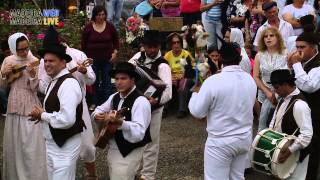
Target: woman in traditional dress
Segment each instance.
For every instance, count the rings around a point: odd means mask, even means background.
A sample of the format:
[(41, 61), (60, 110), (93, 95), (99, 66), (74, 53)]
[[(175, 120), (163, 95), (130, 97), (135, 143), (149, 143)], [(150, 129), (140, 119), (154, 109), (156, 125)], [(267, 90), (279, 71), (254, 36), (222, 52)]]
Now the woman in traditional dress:
[[(13, 55), (9, 56), (5, 58), (1, 68), (1, 73), (0, 84), (7, 84), (10, 88), (7, 110), (7, 116), (5, 122), (3, 145), (3, 179), (8, 180), (43, 180), (47, 179), (46, 161), (44, 137), (42, 136), (41, 125), (28, 120), (28, 113), (30, 113), (35, 105), (40, 105), (40, 102), (37, 97), (38, 82), (36, 66), (38, 59), (31, 54), (29, 43), (27, 36), (22, 33), (15, 33), (9, 37), (8, 42), (10, 50)], [(23, 66), (27, 65), (26, 69), (21, 71), (21, 76), (10, 83), (7, 82), (10, 79), (12, 71), (17, 66)]]

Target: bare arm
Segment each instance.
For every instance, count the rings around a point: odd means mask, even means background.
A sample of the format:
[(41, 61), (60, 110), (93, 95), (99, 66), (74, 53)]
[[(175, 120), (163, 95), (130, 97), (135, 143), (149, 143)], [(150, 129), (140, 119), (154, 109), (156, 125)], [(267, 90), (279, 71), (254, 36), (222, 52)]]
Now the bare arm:
[(258, 53), (255, 58), (253, 73), (253, 77), (256, 83), (258, 88), (268, 97), (268, 95), (272, 94), (271, 90), (266, 86), (265, 86), (260, 77), (260, 57), (259, 53)]
[(166, 1), (162, 3), (164, 4), (161, 4), (166, 7), (167, 6), (171, 7), (175, 7), (180, 5), (180, 0), (176, 0), (175, 2), (170, 2)]
[(294, 27), (292, 28), (297, 28), (301, 27), (301, 22), (300, 24), (299, 20), (295, 19), (292, 15), (293, 14), (288, 13), (284, 13), (286, 14), (283, 14), (283, 19), (288, 22)]
[(202, 12), (210, 10), (211, 8), (220, 4), (224, 1), (222, 0), (216, 0), (213, 2), (208, 4), (206, 3), (201, 3), (200, 7), (200, 11)]

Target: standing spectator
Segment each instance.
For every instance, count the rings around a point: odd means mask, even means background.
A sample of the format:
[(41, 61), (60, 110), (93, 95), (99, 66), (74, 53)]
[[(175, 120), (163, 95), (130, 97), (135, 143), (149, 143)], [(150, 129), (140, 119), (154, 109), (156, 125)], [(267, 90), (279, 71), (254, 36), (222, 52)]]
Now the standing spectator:
[(162, 3), (161, 12), (163, 17), (175, 17), (180, 16), (180, 0), (164, 0)]
[(190, 28), (192, 24), (197, 24), (195, 23), (199, 20), (201, 20), (201, 15), (200, 8), (201, 0), (180, 0), (180, 6), (181, 14), (180, 14), (183, 18), (183, 24), (189, 26)]
[(255, 38), (258, 29), (266, 20), (266, 16), (265, 18), (264, 11), (262, 9), (262, 5), (264, 2), (264, 0), (254, 0), (251, 9), (249, 9), (251, 17), (250, 21), (250, 32), (251, 38)]
[(28, 113), (31, 112), (33, 106), (41, 104), (37, 96), (39, 81), (36, 68), (28, 64), (37, 60), (37, 58), (30, 52), (30, 45), (26, 35), (22, 33), (15, 33), (9, 37), (8, 42), (12, 55), (5, 58), (1, 70), (1, 76), (0, 78), (1, 84), (8, 84), (8, 76), (12, 71), (14, 65), (28, 65), (27, 69), (22, 72), (22, 76), (15, 80), (9, 84), (10, 89), (9, 94), (6, 120), (4, 129), (3, 146), (3, 179), (9, 180), (28, 179), (47, 179), (45, 143), (41, 130), (42, 126), (33, 122), (29, 121)]
[(226, 14), (227, 15), (228, 25), (234, 27), (238, 28), (244, 32), (245, 32), (245, 23), (248, 23), (248, 20), (250, 16), (249, 8), (244, 4), (244, 0), (230, 0), (228, 6)]
[(118, 35), (116, 30), (112, 24), (106, 21), (106, 16), (107, 12), (103, 6), (95, 6), (92, 12), (92, 23), (89, 23), (84, 29), (82, 36), (82, 40), (81, 45), (82, 45), (82, 49), (88, 57), (93, 59), (93, 63), (92, 67), (96, 75), (96, 80), (94, 84), (93, 100), (93, 104), (90, 106), (90, 110), (93, 111), (96, 105), (100, 105), (107, 100), (108, 97), (112, 94), (111, 79), (108, 73), (112, 68), (112, 64), (115, 62), (117, 55), (117, 49), (119, 49), (119, 40)]
[(206, 30), (208, 33), (209, 34), (207, 47), (214, 46), (218, 46), (217, 35), (221, 37), (223, 37), (222, 33), (221, 32), (223, 26), (221, 20), (221, 16), (222, 12), (221, 5), (223, 2), (223, 0), (201, 0), (200, 10), (203, 12), (206, 11), (205, 18), (204, 16), (205, 20), (206, 26), (205, 24)]
[(262, 31), (263, 31), (269, 27), (274, 27), (279, 30), (282, 37), (285, 41), (285, 46), (286, 44), (287, 46), (286, 41), (289, 37), (294, 35), (294, 33), (292, 25), (284, 20), (280, 19), (278, 16), (278, 12), (277, 3), (272, 1), (273, 2), (267, 2), (263, 4), (262, 8), (265, 13), (266, 18), (267, 16), (267, 20), (258, 30), (253, 44), (257, 49), (259, 40), (260, 40)]
[(283, 10), (282, 15), (283, 19), (291, 24), (294, 29), (294, 33), (296, 36), (300, 35), (303, 31), (302, 24), (301, 26), (300, 19), (301, 17), (309, 14), (314, 15), (316, 19), (316, 17), (314, 8), (310, 5), (305, 3), (305, 0), (293, 0), (293, 3), (286, 5)]
[(121, 16), (121, 14), (123, 6), (124, 0), (106, 0), (106, 8), (108, 13), (107, 14), (107, 20), (114, 25), (117, 30), (118, 32), (119, 30), (119, 24)]
[(262, 32), (259, 41), (259, 49), (257, 54), (255, 58), (254, 68), (253, 72), (254, 78), (259, 90), (258, 95), (258, 101), (262, 104), (260, 116), (259, 121), (259, 127), (258, 131), (260, 131), (267, 127), (267, 121), (271, 113), (272, 115), (272, 110), (275, 98), (272, 86), (266, 82), (270, 82), (270, 76), (272, 71), (279, 69), (283, 69), (287, 68), (287, 54), (285, 49), (284, 42), (280, 33), (277, 29), (273, 27), (269, 27)]
[(171, 48), (171, 50), (165, 54), (164, 58), (167, 60), (171, 69), (172, 78), (172, 82), (173, 88), (174, 86), (178, 93), (178, 96), (179, 106), (178, 111), (177, 118), (183, 118), (187, 116), (188, 115), (189, 89), (191, 88), (188, 88), (192, 82), (192, 78), (191, 80), (193, 74), (191, 74), (190, 69), (192, 69), (192, 64), (194, 64), (194, 60), (189, 51), (182, 49), (182, 45), (183, 41), (181, 37), (178, 33), (172, 33), (168, 38), (168, 43)]

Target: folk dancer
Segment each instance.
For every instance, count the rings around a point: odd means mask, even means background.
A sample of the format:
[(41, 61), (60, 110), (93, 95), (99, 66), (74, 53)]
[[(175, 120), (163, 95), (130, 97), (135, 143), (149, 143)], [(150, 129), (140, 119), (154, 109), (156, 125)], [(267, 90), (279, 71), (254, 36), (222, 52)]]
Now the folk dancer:
[(132, 57), (129, 61), (130, 63), (137, 64), (137, 62), (150, 69), (157, 74), (160, 79), (166, 84), (166, 87), (162, 94), (161, 98), (157, 100), (152, 98), (148, 98), (153, 108), (151, 119), (150, 130), (152, 142), (148, 143), (148, 144), (145, 148), (143, 155), (141, 175), (141, 179), (154, 180), (156, 172), (159, 152), (160, 134), (161, 121), (162, 119), (163, 105), (169, 101), (172, 97), (172, 85), (171, 70), (167, 62), (161, 55), (160, 46), (161, 48), (161, 37), (159, 32), (154, 30), (146, 31), (144, 37), (142, 41), (144, 52), (139, 52)]
[[(96, 149), (94, 145), (94, 137), (92, 125), (90, 116), (88, 108), (85, 97), (86, 95), (86, 85), (92, 85), (95, 81), (96, 77), (94, 72), (89, 64), (87, 56), (81, 51), (77, 49), (69, 47), (65, 42), (59, 35), (57, 31), (51, 26), (48, 30), (44, 39), (44, 44), (52, 43), (53, 42), (62, 43), (66, 48), (66, 52), (72, 59), (67, 65), (67, 69), (71, 70), (76, 67), (76, 71), (72, 74), (79, 82), (82, 90), (83, 98), (83, 112), (82, 119), (84, 120), (86, 127), (81, 134), (81, 139), (82, 141), (81, 146), (80, 157), (85, 163), (85, 167), (87, 171), (86, 175), (87, 179), (97, 179), (95, 164), (95, 159)], [(40, 89), (43, 94), (50, 82), (50, 77), (46, 73), (44, 67), (44, 62), (45, 61), (41, 60), (39, 69)], [(83, 63), (87, 63), (86, 67)]]
[(320, 56), (318, 52), (318, 46), (319, 42), (318, 35), (314, 34), (311, 32), (304, 32), (298, 36), (296, 40), (296, 45), (297, 51), (296, 51), (288, 57), (288, 64), (293, 68), (295, 75), (296, 81), (295, 81), (297, 88), (299, 88), (305, 97), (307, 102), (310, 107), (311, 111), (311, 116), (313, 128), (313, 136), (311, 142), (311, 150), (309, 159), (307, 175), (306, 180), (315, 180), (319, 169), (320, 143), (319, 144), (320, 136), (320, 112), (318, 108), (320, 107)]
[[(131, 64), (127, 62), (123, 62), (116, 65), (115, 69), (110, 72), (110, 76), (114, 78), (117, 92), (110, 96), (106, 102), (96, 108), (92, 115), (96, 122), (101, 122), (108, 121), (117, 127), (117, 129), (113, 137), (108, 141), (109, 145), (107, 157), (110, 180), (132, 180), (134, 179), (140, 165), (145, 145), (151, 141), (150, 132), (151, 110), (151, 106), (147, 98), (140, 94), (135, 85), (135, 81), (140, 77), (135, 71), (135, 67)], [(124, 117), (119, 119), (114, 112), (123, 108), (128, 108), (129, 111), (123, 113)]]
[(189, 103), (189, 107), (191, 114), (197, 118), (202, 118), (207, 117), (207, 127), (208, 137), (205, 145), (204, 158), (204, 180), (220, 180), (224, 179), (237, 180), (244, 180), (244, 172), (246, 165), (247, 154), (251, 143), (252, 134), (253, 112), (257, 88), (253, 79), (250, 74), (243, 71), (239, 65), (241, 58), (239, 45), (232, 43), (224, 43), (221, 48), (220, 52), (222, 59), (223, 68), (221, 73), (215, 74), (205, 80), (201, 87), (195, 88)]
[[(3, 142), (3, 175), (2, 179), (9, 180), (47, 179), (46, 166), (45, 142), (42, 133), (42, 129), (40, 125), (35, 125), (33, 122), (29, 121), (28, 113), (31, 111), (33, 106), (41, 104), (37, 96), (37, 91), (39, 83), (37, 76), (37, 70), (32, 64), (37, 61), (37, 57), (33, 56), (30, 50), (30, 44), (26, 35), (22, 33), (15, 33), (9, 37), (8, 42), (10, 50), (13, 55), (6, 57), (1, 68), (1, 73), (0, 84), (9, 86), (10, 88), (7, 111), (7, 116), (5, 122)], [(8, 83), (13, 74), (14, 66), (23, 66), (28, 65), (26, 69), (20, 72), (21, 76), (17, 73), (19, 78), (10, 83)]]
[(308, 165), (309, 157), (309, 148), (306, 147), (310, 144), (313, 133), (311, 115), (311, 110), (306, 102), (304, 97), (298, 88), (296, 88), (294, 81), (295, 79), (288, 69), (279, 69), (281, 70), (276, 70), (271, 73), (270, 82), (274, 88), (274, 90), (281, 98), (276, 108), (273, 118), (270, 123), (269, 127), (278, 132), (281, 132), (290, 135), (294, 135), (297, 137), (292, 144), (288, 143), (281, 149), (279, 157), (278, 162), (281, 163), (285, 162), (288, 157), (293, 153), (297, 151), (300, 151), (299, 163), (294, 172), (288, 179), (293, 180), (305, 180)]
[(68, 63), (73, 59), (68, 55), (66, 54), (65, 47), (60, 44), (49, 44), (39, 51), (39, 55), (44, 59), (44, 66), (47, 73), (51, 78), (44, 100), (43, 107), (35, 106), (29, 115), (31, 116), (31, 120), (42, 123), (43, 131), (46, 142), (47, 163), (48, 177), (49, 180), (74, 180), (76, 171), (76, 163), (80, 153), (81, 147), (81, 136), (80, 134), (85, 126), (82, 116), (83, 109), (81, 88), (79, 82), (71, 75), (66, 67), (66, 63)]

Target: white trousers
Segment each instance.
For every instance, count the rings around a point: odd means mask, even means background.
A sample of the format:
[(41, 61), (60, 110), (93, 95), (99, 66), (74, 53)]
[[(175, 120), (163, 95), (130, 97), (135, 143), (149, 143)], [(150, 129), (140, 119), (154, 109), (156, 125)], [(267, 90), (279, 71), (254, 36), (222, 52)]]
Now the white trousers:
[(246, 166), (248, 154), (247, 154), (249, 150), (251, 142), (251, 132), (245, 133), (247, 134), (237, 136), (225, 137), (208, 137), (206, 142), (204, 154), (204, 170), (205, 180), (244, 180), (244, 171)]
[(77, 134), (67, 140), (66, 142), (61, 148), (51, 139), (46, 140), (47, 160), (48, 180), (75, 180), (76, 166), (77, 159), (79, 158), (81, 143), (81, 138), (80, 134)]
[(151, 116), (150, 131), (152, 142), (148, 143), (145, 147), (143, 155), (141, 175), (142, 175), (148, 180), (154, 180), (156, 172), (158, 159), (159, 152), (160, 134), (161, 123), (162, 117), (163, 107), (160, 108), (152, 112)]
[(87, 163), (93, 162), (95, 161), (95, 157), (96, 149), (94, 145), (94, 136), (91, 119), (89, 113), (87, 105), (84, 98), (83, 103), (83, 113), (82, 117), (86, 126), (86, 129), (83, 129), (83, 131), (81, 134), (81, 139), (82, 143), (81, 145), (80, 158), (85, 162), (89, 162)]
[(109, 148), (107, 157), (109, 172), (110, 180), (132, 180), (134, 179), (139, 167), (142, 158), (144, 147), (141, 147), (136, 149), (131, 152), (124, 158), (118, 149), (114, 148)]
[(285, 180), (305, 180), (307, 172), (308, 165), (309, 159), (309, 154), (301, 163), (299, 162), (293, 174), (288, 178)]

